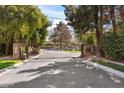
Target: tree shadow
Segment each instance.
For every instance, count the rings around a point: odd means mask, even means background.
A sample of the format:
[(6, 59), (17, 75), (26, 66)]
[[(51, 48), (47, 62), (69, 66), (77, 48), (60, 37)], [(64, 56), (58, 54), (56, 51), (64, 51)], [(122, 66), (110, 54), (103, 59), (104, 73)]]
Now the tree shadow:
[[(16, 73), (18, 74), (29, 73), (29, 77), (37, 75), (39, 75), (39, 76), (34, 78), (34, 79), (27, 81), (20, 82), (10, 85), (9, 85), (5, 87), (12, 88), (77, 88), (94, 87), (112, 87), (123, 87), (123, 85), (117, 85), (111, 81), (107, 75), (105, 75), (105, 72), (101, 70), (97, 70), (93, 68), (92, 70), (85, 69), (87, 65), (81, 62), (75, 61), (73, 62), (56, 62), (52, 64), (51, 63), (46, 66), (41, 67), (33, 69), (23, 70)], [(99, 75), (101, 75), (101, 73), (104, 74), (103, 78), (107, 78), (105, 80), (100, 78), (99, 79)]]
[[(76, 77), (74, 73), (76, 73), (74, 69), (72, 68), (78, 64), (83, 65), (83, 63), (69, 62), (56, 62), (53, 64), (48, 64), (47, 66), (41, 67), (34, 69), (23, 70), (16, 73), (19, 74), (28, 73), (32, 73), (34, 74), (30, 74), (29, 77), (32, 76), (39, 75), (39, 77), (37, 77), (34, 79), (29, 81), (19, 82), (12, 85), (8, 85), (8, 88), (42, 88), (40, 87), (44, 88), (48, 88), (52, 87), (50, 88), (57, 87), (74, 87), (78, 83), (80, 82), (77, 82), (73, 77), (72, 79), (73, 75)], [(73, 69), (68, 69), (71, 68)]]
[[(33, 75), (36, 75), (36, 74), (42, 74), (43, 72), (49, 71), (49, 70), (56, 70), (56, 69), (65, 69), (72, 66), (73, 67), (74, 66), (77, 64), (81, 66), (81, 65), (84, 65), (84, 63), (79, 62), (77, 63), (77, 62), (69, 62), (69, 61), (68, 62), (55, 62), (55, 63), (50, 63), (47, 66), (40, 67), (35, 69), (27, 69), (27, 70), (22, 70), (22, 71), (20, 71), (17, 74), (22, 74), (22, 73), (31, 73), (34, 72), (34, 74)], [(35, 72), (37, 72), (35, 73)]]

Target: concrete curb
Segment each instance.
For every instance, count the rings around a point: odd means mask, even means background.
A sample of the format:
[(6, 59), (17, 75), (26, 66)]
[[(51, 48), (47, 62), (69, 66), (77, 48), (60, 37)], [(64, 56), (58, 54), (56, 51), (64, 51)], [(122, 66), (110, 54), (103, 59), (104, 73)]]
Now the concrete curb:
[(34, 59), (39, 57), (39, 56), (43, 54), (43, 50), (40, 50), (40, 53), (38, 55), (31, 57), (30, 58), (30, 59)]
[(16, 68), (24, 64), (24, 63), (20, 61), (20, 62), (13, 65), (4, 69), (0, 70), (0, 77), (4, 76), (5, 75), (11, 71), (15, 69), (13, 68)]
[(114, 69), (110, 68), (106, 66), (101, 65), (97, 63), (95, 63), (91, 61), (90, 60), (92, 59), (87, 59), (89, 60), (83, 61), (81, 62), (88, 64), (86, 65), (90, 65), (94, 67), (97, 67), (109, 73), (124, 79), (124, 73)]
[(5, 75), (11, 71), (15, 69), (13, 68), (16, 68), (31, 60), (40, 56), (41, 54), (42, 56), (42, 50), (39, 52), (41, 53), (33, 57), (31, 57), (28, 59), (22, 61), (22, 60), (16, 64), (13, 65), (4, 69), (0, 70), (0, 77), (4, 76)]

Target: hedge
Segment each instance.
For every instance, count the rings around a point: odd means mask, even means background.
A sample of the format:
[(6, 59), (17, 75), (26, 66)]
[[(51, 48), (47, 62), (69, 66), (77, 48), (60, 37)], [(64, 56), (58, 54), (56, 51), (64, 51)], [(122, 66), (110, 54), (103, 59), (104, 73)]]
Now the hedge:
[(124, 60), (124, 31), (120, 31), (116, 32), (107, 32), (101, 36), (100, 44), (103, 51), (106, 57), (112, 60), (119, 61)]

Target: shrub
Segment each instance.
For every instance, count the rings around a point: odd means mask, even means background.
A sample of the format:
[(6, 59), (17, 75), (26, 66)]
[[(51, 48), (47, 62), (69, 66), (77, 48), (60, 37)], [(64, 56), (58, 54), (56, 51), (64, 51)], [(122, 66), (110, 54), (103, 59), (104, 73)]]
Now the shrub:
[(104, 53), (107, 58), (118, 61), (123, 60), (124, 60), (124, 31), (119, 31), (117, 32), (108, 32), (104, 34), (101, 38), (100, 42), (101, 48), (102, 48)]
[(81, 39), (85, 44), (84, 48), (85, 47), (84, 51), (86, 52), (84, 53), (89, 53), (94, 54), (95, 48), (94, 48), (96, 45), (96, 36), (95, 32), (88, 32), (84, 34), (83, 34), (81, 38)]

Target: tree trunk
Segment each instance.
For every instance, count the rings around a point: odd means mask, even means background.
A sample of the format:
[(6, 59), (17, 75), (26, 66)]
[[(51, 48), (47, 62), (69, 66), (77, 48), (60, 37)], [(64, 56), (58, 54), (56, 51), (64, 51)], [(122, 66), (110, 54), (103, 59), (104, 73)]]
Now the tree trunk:
[(26, 48), (25, 50), (27, 58), (29, 57), (28, 46), (29, 46), (28, 42), (25, 44)]
[(100, 11), (99, 9), (100, 13), (100, 23), (99, 21), (100, 25), (99, 23), (100, 27), (100, 35), (104, 34), (103, 33), (103, 9), (101, 5), (100, 7)]
[(81, 56), (79, 57), (84, 57), (84, 44), (81, 44)]
[(62, 42), (60, 40), (60, 50), (62, 50)]
[(6, 48), (5, 55), (8, 56), (9, 48), (9, 43), (6, 43)]
[(95, 53), (95, 47), (96, 46), (92, 45), (91, 52), (92, 55), (96, 54)]
[(60, 45), (60, 50), (62, 50), (62, 38), (60, 34), (60, 41), (59, 39)]
[(29, 55), (28, 54), (28, 45), (26, 45), (26, 51), (27, 59)]
[(96, 30), (96, 56), (99, 57), (101, 56), (100, 45), (100, 34), (98, 20), (98, 6), (95, 6), (95, 16), (94, 14), (95, 20), (95, 24), (96, 28), (95, 26)]
[(112, 6), (111, 9), (111, 14), (110, 12), (111, 16), (112, 24), (113, 28), (113, 32), (116, 32), (117, 29), (115, 17), (115, 13), (114, 9), (115, 11), (115, 6)]

